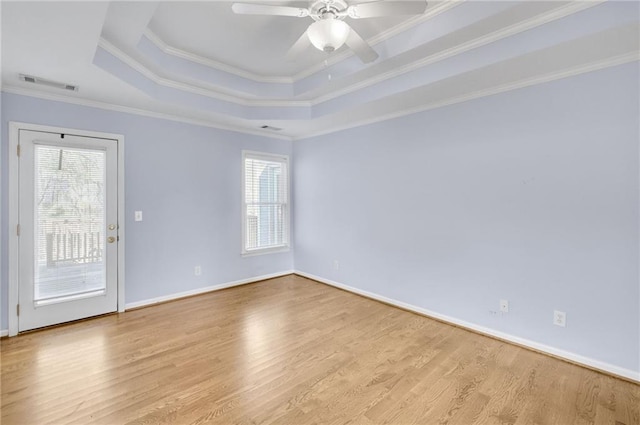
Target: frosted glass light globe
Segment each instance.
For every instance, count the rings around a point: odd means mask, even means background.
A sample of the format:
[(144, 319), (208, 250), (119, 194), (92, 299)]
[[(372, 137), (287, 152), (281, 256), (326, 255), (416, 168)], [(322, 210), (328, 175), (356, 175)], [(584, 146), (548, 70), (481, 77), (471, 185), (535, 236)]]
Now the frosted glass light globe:
[(344, 21), (332, 18), (320, 20), (310, 25), (307, 31), (309, 39), (314, 46), (321, 51), (332, 52), (340, 48), (345, 42), (349, 34), (350, 28)]

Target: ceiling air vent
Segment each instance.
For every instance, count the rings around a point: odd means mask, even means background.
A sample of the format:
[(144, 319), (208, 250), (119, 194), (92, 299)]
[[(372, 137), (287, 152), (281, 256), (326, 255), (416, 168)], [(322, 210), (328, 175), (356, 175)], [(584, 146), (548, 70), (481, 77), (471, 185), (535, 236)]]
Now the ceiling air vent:
[(277, 127), (266, 125), (264, 125), (259, 128), (266, 129), (274, 131), (280, 131), (283, 129)]
[(74, 91), (78, 91), (78, 86), (49, 80), (38, 77), (22, 74), (18, 77), (22, 80), (26, 82), (57, 88), (65, 90)]

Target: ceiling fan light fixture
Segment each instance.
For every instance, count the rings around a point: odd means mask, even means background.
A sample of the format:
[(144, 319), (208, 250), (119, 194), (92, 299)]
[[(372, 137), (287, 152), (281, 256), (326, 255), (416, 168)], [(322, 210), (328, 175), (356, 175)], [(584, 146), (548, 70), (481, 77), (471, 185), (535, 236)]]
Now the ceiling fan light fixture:
[(328, 18), (317, 21), (310, 25), (307, 31), (309, 39), (314, 46), (318, 49), (325, 52), (332, 52), (340, 48), (345, 43), (349, 33), (350, 28), (344, 21), (333, 18)]

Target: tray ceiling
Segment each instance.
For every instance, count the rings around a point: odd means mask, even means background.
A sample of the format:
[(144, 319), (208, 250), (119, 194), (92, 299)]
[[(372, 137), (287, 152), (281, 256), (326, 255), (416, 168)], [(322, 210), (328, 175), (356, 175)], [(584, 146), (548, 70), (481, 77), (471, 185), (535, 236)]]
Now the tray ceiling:
[[(272, 137), (303, 138), (581, 73), (639, 59), (639, 3), (615, 1), (565, 2), (507, 1), (471, 1), (430, 2), (424, 16), (353, 20), (349, 22), (381, 56), (374, 63), (364, 64), (345, 47), (329, 55), (311, 47), (292, 62), (283, 56), (311, 22), (310, 18), (234, 15), (229, 2), (2, 2), (2, 82), (4, 91), (162, 117)], [(51, 87), (33, 85), (19, 79), (19, 73), (80, 86), (77, 92), (66, 93)], [(261, 3), (305, 6), (304, 2)], [(263, 124), (279, 128), (279, 132), (261, 128)]]

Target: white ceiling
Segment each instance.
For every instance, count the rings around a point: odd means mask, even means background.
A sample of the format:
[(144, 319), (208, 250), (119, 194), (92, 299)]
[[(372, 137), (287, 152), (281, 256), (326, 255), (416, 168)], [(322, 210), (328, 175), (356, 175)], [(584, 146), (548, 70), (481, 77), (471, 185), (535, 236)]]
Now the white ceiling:
[[(267, 17), (232, 14), (230, 1), (202, 2), (2, 2), (2, 83), (4, 91), (162, 117), (273, 137), (296, 138), (307, 137), (581, 73), (639, 59), (638, 3), (613, 1), (491, 2), (470, 1), (430, 2), (424, 16), (379, 18), (348, 21), (371, 44), (381, 57), (371, 64), (363, 64), (344, 47), (330, 56), (311, 47), (291, 63), (283, 56), (311, 22), (310, 18)], [(78, 85), (78, 92), (66, 92), (58, 89), (26, 83), (17, 79), (20, 73)], [(265, 123), (284, 129), (278, 132), (260, 129)], [(304, 2), (286, 2), (268, 3), (304, 6)]]
[[(160, 2), (149, 25), (150, 29), (165, 42), (173, 47), (224, 63), (259, 75), (291, 77), (324, 60), (327, 54), (312, 48), (303, 56), (298, 57), (294, 63), (282, 59), (288, 50), (314, 20), (310, 18), (297, 18), (273, 16), (237, 15), (232, 12), (229, 2)], [(407, 20), (407, 17), (389, 17), (361, 20), (350, 20), (350, 25), (366, 39)], [(269, 4), (298, 5), (305, 8), (305, 2), (269, 2)]]

